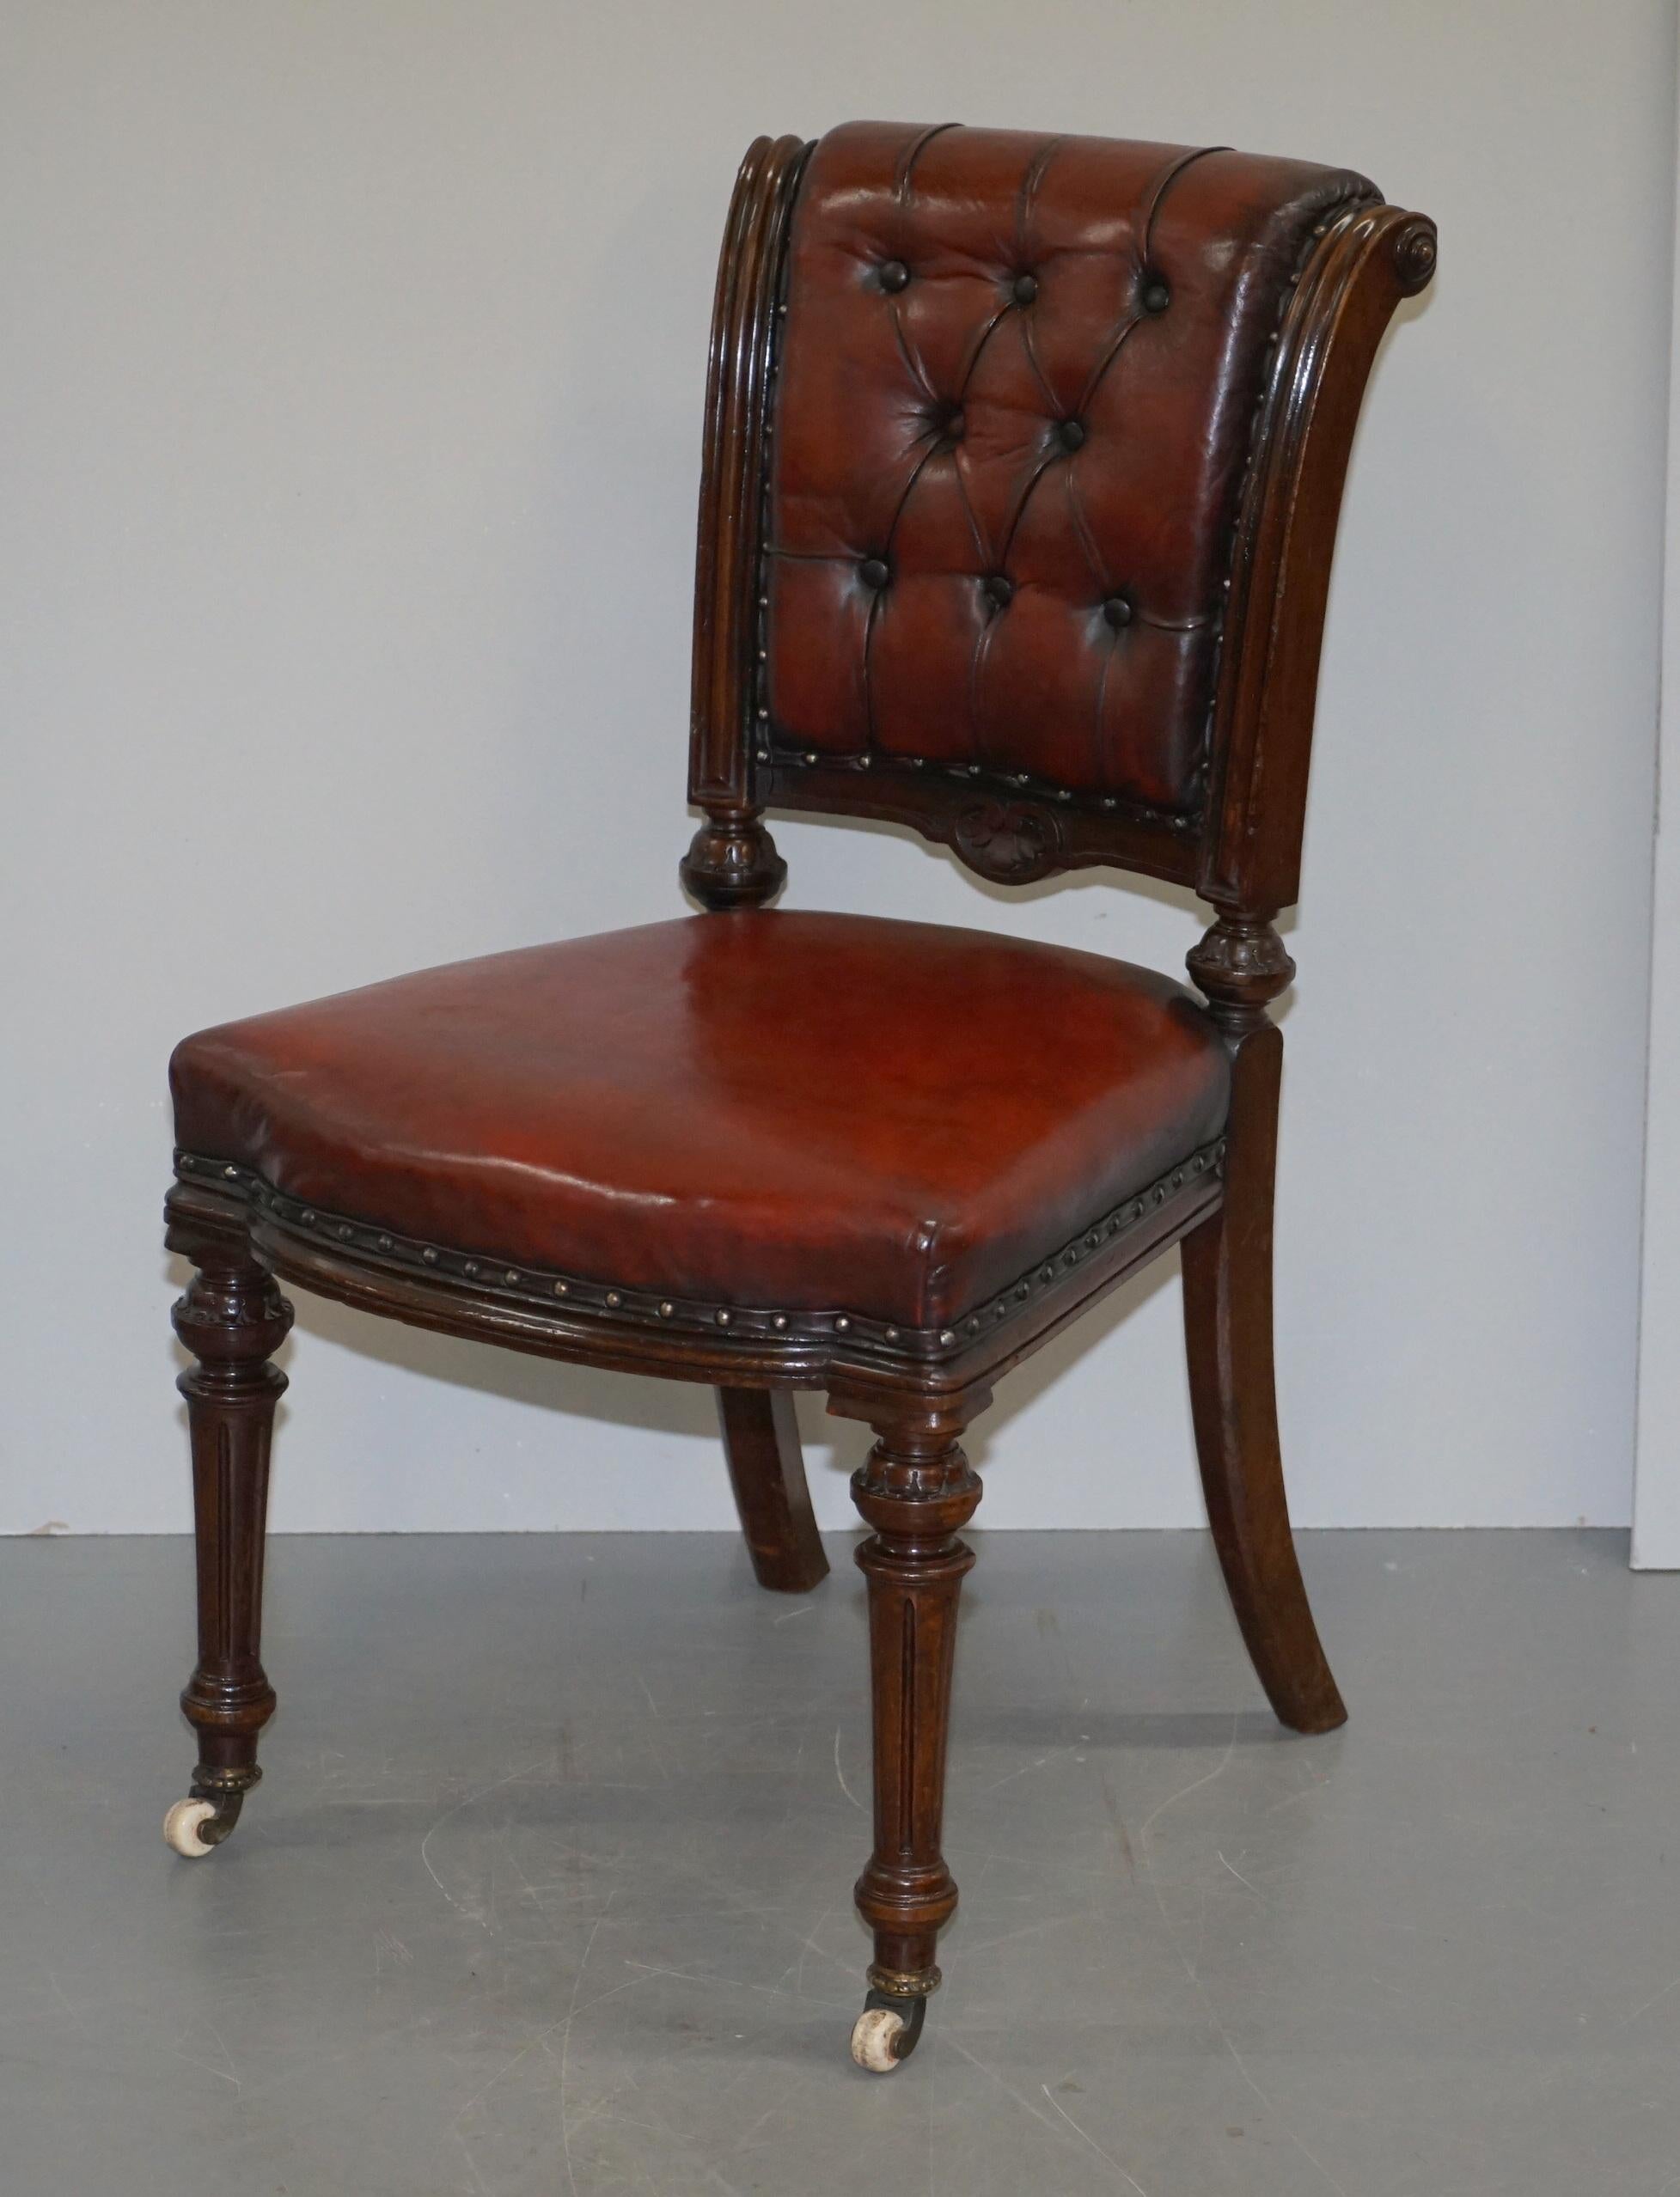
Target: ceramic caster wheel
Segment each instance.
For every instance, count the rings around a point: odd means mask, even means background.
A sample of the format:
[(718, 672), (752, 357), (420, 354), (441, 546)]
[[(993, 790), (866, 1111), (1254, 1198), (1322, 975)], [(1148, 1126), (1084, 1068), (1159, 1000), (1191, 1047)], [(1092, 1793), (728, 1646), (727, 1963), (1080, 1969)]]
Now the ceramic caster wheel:
[(851, 2035), (851, 2054), (856, 2064), (867, 2071), (883, 2073), (894, 2072), (901, 2063), (897, 2046), (907, 2027), (902, 2016), (895, 2010), (870, 2006), (859, 2017)]
[(926, 1998), (893, 2001), (871, 1992), (851, 2035), (850, 2050), (856, 2065), (870, 2072), (893, 2072), (914, 2048), (920, 2035), (926, 2008)]
[(217, 1812), (214, 1802), (199, 1797), (187, 1797), (176, 1802), (168, 1810), (164, 1820), (163, 1830), (166, 1842), (177, 1853), (185, 1858), (199, 1858), (212, 1852), (217, 1841), (203, 1837), (204, 1828), (215, 1819)]

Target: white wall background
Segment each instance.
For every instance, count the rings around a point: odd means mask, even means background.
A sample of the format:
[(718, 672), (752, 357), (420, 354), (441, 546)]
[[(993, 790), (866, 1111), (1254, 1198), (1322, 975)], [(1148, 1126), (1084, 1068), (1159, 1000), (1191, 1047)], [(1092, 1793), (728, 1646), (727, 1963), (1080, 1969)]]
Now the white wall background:
[[(1666, 803), (1660, 803), (1653, 849), (1653, 899), (1641, 1303), (1635, 1474), (1631, 1561), (1636, 1569), (1680, 1569), (1680, 1151), (1671, 1131), (1680, 1098), (1680, 281), (1676, 281), (1671, 353), (1659, 784), (1668, 788)], [(1680, 273), (1680, 235), (1677, 235), (1677, 273)]]
[[(0, 1529), (173, 1531), (189, 1519), (157, 1208), (168, 1169), (164, 1059), (190, 1027), (441, 960), (674, 912), (682, 807), (693, 512), (713, 256), (736, 162), (750, 135), (872, 113), (1214, 141), (1353, 163), (1440, 222), (1441, 275), (1381, 358), (1353, 472), (1327, 650), (1286, 1099), (1280, 1251), (1280, 1390), (1297, 1515), (1305, 1523), (1616, 1523), (1628, 1516), (1672, 170), (1673, 28), (1665, 0), (1411, 0), (1386, 7), (1170, 0), (750, 0), (586, 8), (561, 0), (10, 1), (0, 46), (0, 740), (4, 1077)], [(500, 1358), (300, 1299), (272, 1517), (284, 1529), (712, 1526), (730, 1518), (707, 1394)], [(992, 1526), (1199, 1522), (1170, 1264), (1006, 1387), (979, 1441)], [(1009, 901), (889, 831), (785, 825), (790, 901), (997, 925), (1176, 967), (1200, 926), (1188, 899), (1090, 878)], [(809, 1413), (820, 1515), (849, 1521), (843, 1478), (864, 1437)]]

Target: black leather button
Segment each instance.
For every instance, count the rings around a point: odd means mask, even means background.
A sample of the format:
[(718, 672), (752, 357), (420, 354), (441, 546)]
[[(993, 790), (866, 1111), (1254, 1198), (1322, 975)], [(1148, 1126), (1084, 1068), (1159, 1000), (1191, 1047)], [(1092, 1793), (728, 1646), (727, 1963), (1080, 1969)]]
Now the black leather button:
[(889, 577), (889, 569), (885, 560), (878, 558), (871, 558), (863, 561), (859, 568), (859, 577), (864, 585), (873, 589), (884, 588)]
[(1005, 575), (997, 574), (987, 577), (983, 583), (983, 590), (993, 605), (1001, 609), (1009, 604), (1015, 590), (1013, 583)]
[(1158, 275), (1150, 274), (1145, 278), (1141, 296), (1141, 303), (1145, 312), (1157, 315), (1164, 311), (1170, 302), (1170, 291), (1165, 281)]
[(1102, 606), (1102, 613), (1107, 624), (1116, 630), (1127, 626), (1133, 620), (1134, 613), (1131, 601), (1125, 595), (1116, 595), (1104, 601)]
[(1076, 451), (1082, 447), (1086, 439), (1086, 430), (1078, 420), (1069, 419), (1060, 423), (1056, 431), (1062, 448), (1070, 452)]
[(883, 263), (879, 270), (879, 278), (882, 288), (891, 294), (905, 290), (911, 278), (907, 266), (901, 260), (893, 259)]
[(965, 431), (966, 423), (964, 413), (960, 407), (953, 406), (947, 411), (940, 423), (940, 430), (944, 438), (952, 442), (961, 440)]
[(1038, 285), (1035, 277), (1023, 273), (1016, 278), (1011, 286), (1011, 295), (1015, 302), (1023, 306), (1033, 303), (1038, 293)]

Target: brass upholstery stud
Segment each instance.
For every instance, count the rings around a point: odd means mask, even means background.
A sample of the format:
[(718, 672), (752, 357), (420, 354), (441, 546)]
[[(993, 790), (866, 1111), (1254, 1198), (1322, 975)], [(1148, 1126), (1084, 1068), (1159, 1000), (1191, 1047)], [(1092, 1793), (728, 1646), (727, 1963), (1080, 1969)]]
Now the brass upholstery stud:
[(660, 1317), (668, 1318), (672, 1317), (675, 1309), (673, 1303), (669, 1301), (662, 1301), (658, 1307), (658, 1310)]
[(421, 1255), (424, 1261), (429, 1264), (436, 1264), (439, 1255), (437, 1250), (431, 1247), (426, 1246), (422, 1248)]
[(606, 1294), (606, 1303), (609, 1308), (617, 1309), (621, 1303), (622, 1300), (620, 1293), (614, 1291), (608, 1291)]

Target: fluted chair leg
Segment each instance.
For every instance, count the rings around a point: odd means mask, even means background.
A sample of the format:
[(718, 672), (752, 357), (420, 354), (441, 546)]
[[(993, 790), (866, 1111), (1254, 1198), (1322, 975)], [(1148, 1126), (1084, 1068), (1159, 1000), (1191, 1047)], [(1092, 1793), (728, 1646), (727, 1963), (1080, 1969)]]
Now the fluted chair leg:
[(980, 1502), (981, 1488), (956, 1438), (962, 1429), (933, 1405), (906, 1404), (902, 1417), (874, 1421), (880, 1437), (852, 1484), (854, 1503), (873, 1531), (856, 1555), (868, 1581), (874, 1736), (874, 1848), (855, 1889), (855, 1901), (875, 1940), (869, 1995), (852, 2037), (853, 2059), (873, 2072), (888, 2072), (909, 2054), (919, 2035), (927, 1999), (941, 1982), (935, 1960), (938, 1932), (956, 1910), (958, 1892), (942, 1852), (942, 1828), (954, 1649), (961, 1583), (975, 1559), (958, 1535)]
[(171, 1808), (164, 1828), (169, 1845), (186, 1857), (203, 1855), (230, 1835), (247, 1792), (261, 1777), (256, 1761), (257, 1736), (275, 1710), (275, 1696), (260, 1659), (266, 1498), (273, 1415), (287, 1379), (269, 1360), (292, 1325), (292, 1309), (242, 1245), (217, 1240), (193, 1252), (201, 1269), (174, 1310), (175, 1331), (199, 1363), (178, 1379), (189, 1415), (196, 1528), (199, 1649), (197, 1664), (180, 1700), (182, 1710), (199, 1736), (199, 1757), (188, 1797)]

